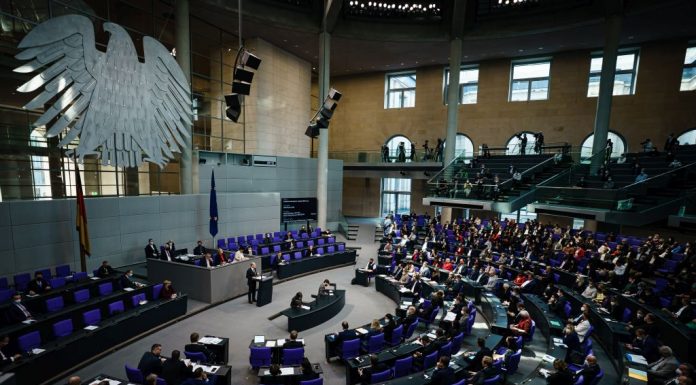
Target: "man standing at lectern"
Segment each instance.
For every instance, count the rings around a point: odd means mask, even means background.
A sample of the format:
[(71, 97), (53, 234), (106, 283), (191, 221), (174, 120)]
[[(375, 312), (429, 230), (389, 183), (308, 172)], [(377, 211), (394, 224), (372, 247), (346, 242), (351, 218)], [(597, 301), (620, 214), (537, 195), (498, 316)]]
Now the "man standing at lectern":
[(248, 293), (248, 301), (250, 304), (256, 301), (256, 291), (257, 281), (255, 278), (258, 274), (256, 268), (256, 263), (252, 262), (246, 272), (247, 283), (249, 288)]

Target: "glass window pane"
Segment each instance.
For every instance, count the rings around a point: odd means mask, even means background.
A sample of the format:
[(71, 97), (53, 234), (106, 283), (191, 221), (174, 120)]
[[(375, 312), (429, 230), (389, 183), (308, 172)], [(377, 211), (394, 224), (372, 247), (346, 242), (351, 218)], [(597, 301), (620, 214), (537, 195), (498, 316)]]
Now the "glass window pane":
[(536, 80), (531, 82), (531, 89), (530, 100), (543, 100), (548, 98), (548, 80)]
[(681, 80), (680, 91), (689, 91), (696, 90), (696, 67), (687, 67), (689, 68), (684, 68)]
[(397, 75), (389, 77), (389, 89), (416, 88), (416, 74), (409, 74), (407, 75)]
[(602, 57), (595, 57), (591, 59), (591, 63), (590, 72), (594, 73), (597, 72), (601, 72), (602, 65), (603, 59)]
[(526, 101), (528, 97), (528, 93), (529, 81), (513, 81), (512, 86), (512, 90), (510, 98), (511, 101)]
[[(616, 158), (620, 157), (627, 149), (624, 139), (614, 132), (610, 131), (608, 134), (608, 139), (612, 140), (613, 146), (611, 157)], [(589, 158), (592, 154), (592, 148), (594, 135), (592, 134), (582, 143), (581, 150), (581, 158), (584, 159)]]
[(414, 107), (415, 105), (415, 90), (411, 90), (407, 91), (403, 91), (403, 105), (400, 107), (407, 108)]
[(635, 56), (634, 52), (629, 54), (625, 54), (617, 56), (616, 71), (632, 71), (634, 67)]
[(696, 129), (685, 132), (678, 137), (678, 140), (681, 145), (691, 145), (696, 144)]
[(687, 47), (684, 63), (684, 65), (692, 65), (696, 64), (696, 47), (689, 47), (688, 49)]
[(460, 73), (460, 84), (469, 83), (474, 83), (478, 82), (479, 69), (477, 68), (475, 69), (471, 69), (461, 70)]
[(405, 154), (407, 161), (410, 157), (411, 153), (411, 144), (410, 140), (406, 137), (401, 135), (398, 135), (391, 138), (386, 144), (389, 149), (389, 155), (391, 160), (396, 160), (398, 157), (398, 148), (401, 143), (405, 144), (404, 145)]
[(615, 75), (615, 79), (613, 91), (613, 95), (628, 95), (632, 94), (632, 87), (633, 73), (627, 74), (619, 74)]
[(591, 75), (589, 81), (587, 97), (594, 97), (598, 96), (599, 90), (600, 76), (598, 75)]
[(524, 79), (544, 77), (548, 77), (550, 72), (550, 62), (540, 62), (542, 63), (519, 64), (515, 64), (513, 70), (513, 79)]
[(389, 92), (388, 97), (388, 107), (391, 108), (400, 108), (401, 106), (401, 92), (397, 91), (395, 92)]
[(409, 214), (410, 212), (410, 198), (411, 198), (410, 194), (400, 194), (399, 193), (398, 198), (396, 213), (399, 214)]
[(460, 101), (461, 104), (473, 104), (477, 103), (477, 93), (478, 85), (463, 85), (462, 89)]
[(462, 134), (457, 134), (456, 138), (455, 149), (455, 157), (463, 156), (465, 157), (469, 157), (473, 156), (474, 149), (472, 141), (466, 136)]

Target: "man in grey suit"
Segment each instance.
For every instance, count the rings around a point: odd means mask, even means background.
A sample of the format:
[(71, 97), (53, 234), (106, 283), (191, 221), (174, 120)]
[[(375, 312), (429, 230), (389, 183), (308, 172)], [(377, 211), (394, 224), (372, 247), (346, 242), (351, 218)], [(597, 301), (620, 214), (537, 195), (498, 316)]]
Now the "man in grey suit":
[(667, 346), (660, 346), (659, 351), (661, 358), (648, 366), (648, 381), (649, 385), (656, 384), (663, 384), (674, 376), (675, 371), (679, 366), (679, 362), (674, 356), (671, 348)]

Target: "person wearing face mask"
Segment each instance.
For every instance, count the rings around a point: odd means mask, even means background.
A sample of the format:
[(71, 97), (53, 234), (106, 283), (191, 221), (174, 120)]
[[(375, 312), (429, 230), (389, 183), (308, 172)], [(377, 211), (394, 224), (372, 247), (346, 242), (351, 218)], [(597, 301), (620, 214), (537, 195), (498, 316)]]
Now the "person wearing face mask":
[(197, 241), (197, 245), (193, 250), (193, 254), (196, 255), (202, 255), (206, 252), (206, 248), (203, 245), (202, 241), (198, 240), (200, 241)]
[(576, 382), (581, 375), (583, 378), (583, 385), (588, 385), (593, 383), (593, 381), (600, 371), (600, 367), (597, 363), (596, 357), (592, 355), (588, 355), (585, 360), (585, 362), (580, 370), (576, 372), (575, 377)]
[(132, 278), (133, 274), (133, 270), (129, 270), (120, 278), (119, 282), (121, 286), (121, 288), (125, 289), (126, 288), (133, 288), (133, 289), (144, 286), (144, 285), (140, 283), (133, 280)]
[(9, 351), (9, 344), (10, 338), (6, 335), (0, 337), (0, 367), (6, 366), (22, 358), (22, 355), (17, 353), (13, 354)]
[(8, 315), (9, 319), (12, 323), (18, 323), (30, 319), (34, 319), (31, 313), (22, 302), (22, 298), (20, 294), (17, 293), (13, 295), (13, 300), (11, 305), (8, 311)]
[(145, 250), (146, 259), (147, 258), (159, 258), (159, 251), (156, 246), (153, 240), (154, 239), (149, 239), (147, 245), (144, 250)]
[(665, 385), (693, 385), (694, 369), (694, 365), (687, 363), (683, 363), (675, 370), (674, 377), (667, 381)]
[(636, 337), (631, 344), (626, 344), (625, 347), (635, 353), (644, 356), (649, 363), (655, 362), (660, 358), (659, 347), (660, 345), (656, 338), (647, 334), (644, 329), (640, 328), (636, 330)]
[(574, 326), (569, 324), (563, 330), (563, 342), (567, 347), (565, 361), (568, 362), (572, 362), (572, 357), (576, 356), (581, 353), (582, 350), (580, 341), (578, 336), (575, 330)]

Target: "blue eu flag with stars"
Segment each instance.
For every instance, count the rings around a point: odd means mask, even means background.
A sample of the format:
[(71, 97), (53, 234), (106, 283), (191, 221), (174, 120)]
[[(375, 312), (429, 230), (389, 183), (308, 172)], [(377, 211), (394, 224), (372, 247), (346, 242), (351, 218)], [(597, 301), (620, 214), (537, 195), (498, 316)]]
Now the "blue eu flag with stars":
[(217, 200), (216, 196), (215, 183), (214, 170), (212, 170), (211, 179), (210, 204), (210, 213), (209, 232), (213, 238), (218, 234), (218, 211)]

